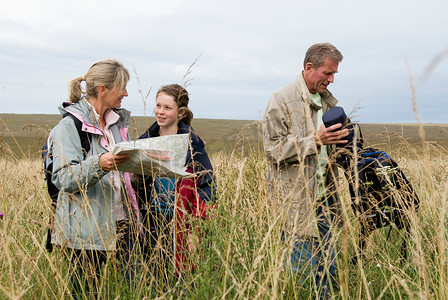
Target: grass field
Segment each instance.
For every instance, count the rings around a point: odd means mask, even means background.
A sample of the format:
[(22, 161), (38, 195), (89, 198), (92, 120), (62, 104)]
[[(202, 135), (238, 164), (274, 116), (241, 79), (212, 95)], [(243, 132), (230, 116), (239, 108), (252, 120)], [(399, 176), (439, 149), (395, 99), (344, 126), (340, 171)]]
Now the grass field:
[[(52, 127), (59, 122), (61, 117), (58, 115), (30, 115), (0, 114), (0, 140), (1, 146), (0, 151), (6, 154), (11, 152), (20, 157), (26, 156), (37, 157), (45, 142), (48, 134)], [(244, 139), (248, 138), (252, 141), (258, 141), (258, 131), (256, 122), (252, 121), (238, 120), (222, 120), (194, 119), (192, 124), (196, 131), (206, 143), (208, 151), (213, 152), (217, 152), (223, 150), (229, 152), (232, 150), (238, 138), (238, 135), (242, 134)], [(154, 121), (154, 117), (134, 117), (130, 132), (132, 138), (138, 138)]]
[[(285, 250), (280, 237), (280, 225), (285, 215), (276, 213), (267, 194), (265, 178), (267, 163), (261, 149), (257, 122), (245, 121), (197, 119), (193, 123), (194, 128), (206, 142), (216, 173), (219, 200), (214, 211), (214, 218), (203, 224), (211, 234), (205, 236), (199, 245), (204, 251), (192, 258), (198, 267), (194, 273), (186, 272), (181, 278), (175, 277), (171, 268), (166, 281), (155, 279), (150, 273), (151, 263), (143, 265), (143, 272), (133, 287), (129, 288), (113, 267), (106, 267), (99, 292), (101, 299), (142, 299), (146, 298), (175, 299), (313, 299), (313, 289), (302, 285), (285, 271), (283, 265)], [(359, 225), (353, 216), (346, 184), (342, 178), (338, 188), (341, 195), (344, 225), (334, 230), (337, 246), (338, 288), (332, 292), (335, 299), (448, 299), (448, 125), (423, 125), (424, 135), (419, 132), (419, 124), (361, 124), (367, 144), (389, 151), (410, 179), (421, 200), (419, 212), (412, 218), (411, 236), (408, 240), (409, 256), (406, 261), (400, 260), (400, 245), (404, 237), (402, 232), (393, 229), (388, 238), (388, 228), (377, 231), (369, 238), (365, 259), (358, 264), (352, 264), (350, 258), (356, 253), (358, 244), (357, 229)], [(67, 298), (70, 290), (70, 271), (62, 254), (58, 249), (49, 255), (43, 247), (49, 211), (49, 199), (45, 189), (39, 153), (49, 130), (61, 117), (54, 115), (18, 115), (0, 114), (1, 149), (0, 164), (0, 212), (6, 214), (0, 222), (0, 299), (56, 299)], [(152, 121), (136, 117), (131, 136), (138, 137)]]
[[(0, 114), (0, 153), (9, 154), (13, 153), (19, 157), (37, 157), (45, 142), (48, 134), (52, 127), (60, 121), (60, 115), (44, 115), (36, 114), (32, 115)], [(234, 150), (236, 145), (243, 145), (249, 142), (253, 146), (260, 145), (259, 121), (236, 120), (194, 119), (192, 124), (196, 131), (206, 143), (208, 152), (213, 153), (223, 151), (229, 153)], [(360, 124), (367, 144), (388, 150), (395, 149), (409, 145), (416, 148), (421, 148), (422, 140), (419, 131), (419, 125), (415, 124)], [(423, 124), (423, 128), (425, 133), (424, 140), (428, 143), (448, 148), (448, 124)], [(154, 121), (154, 117), (134, 117), (130, 132), (132, 138), (138, 138)]]

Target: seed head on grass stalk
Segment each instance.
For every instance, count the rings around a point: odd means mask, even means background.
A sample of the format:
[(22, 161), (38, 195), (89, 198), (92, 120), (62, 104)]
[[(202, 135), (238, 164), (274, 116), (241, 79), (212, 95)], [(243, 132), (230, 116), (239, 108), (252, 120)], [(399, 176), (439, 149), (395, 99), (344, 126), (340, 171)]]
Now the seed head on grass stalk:
[(186, 90), (191, 84), (192, 80), (194, 80), (194, 78), (187, 78), (191, 75), (193, 67), (197, 62), (202, 55), (202, 52), (193, 62), (188, 68), (186, 72), (183, 77), (183, 81), (182, 85)]

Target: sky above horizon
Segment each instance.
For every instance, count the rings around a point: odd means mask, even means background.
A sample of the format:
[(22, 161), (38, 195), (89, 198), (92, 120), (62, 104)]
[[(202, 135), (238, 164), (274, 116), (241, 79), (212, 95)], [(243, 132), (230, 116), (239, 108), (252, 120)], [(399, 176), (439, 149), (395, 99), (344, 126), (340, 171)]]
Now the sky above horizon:
[(57, 106), (68, 98), (68, 84), (72, 78), (83, 75), (94, 62), (106, 58), (116, 58), (130, 70), (131, 78), (127, 88), (129, 96), (123, 100), (123, 106), (137, 116), (145, 115), (153, 116), (156, 92), (160, 86), (172, 83), (186, 84), (190, 95), (190, 107), (196, 118), (260, 120), (270, 97), (277, 89), (294, 81), (302, 66), (304, 55), (310, 45), (320, 42), (331, 42), (345, 55), (330, 90), (354, 121), (369, 123), (414, 123), (420, 120), (425, 123), (448, 123), (448, 103), (445, 80), (448, 63), (448, 2), (444, 0), (412, 1), (384, 1), (365, 2), (352, 0), (330, 1), (270, 1), (156, 0), (103, 1), (87, 0), (64, 2), (53, 0), (17, 0), (3, 3), (0, 12), (0, 91), (1, 113), (31, 113), (58, 114)]

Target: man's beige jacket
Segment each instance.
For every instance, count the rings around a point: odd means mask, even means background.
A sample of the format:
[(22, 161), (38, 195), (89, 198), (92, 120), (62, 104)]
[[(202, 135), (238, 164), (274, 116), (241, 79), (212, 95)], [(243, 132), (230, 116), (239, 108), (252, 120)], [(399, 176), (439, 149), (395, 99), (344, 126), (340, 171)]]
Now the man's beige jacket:
[[(314, 138), (316, 132), (317, 112), (321, 107), (313, 102), (301, 72), (295, 82), (280, 89), (271, 96), (263, 119), (262, 126), (264, 149), (269, 161), (268, 175), (269, 191), (273, 204), (279, 213), (286, 213), (286, 233), (297, 237), (319, 236), (316, 224), (316, 195), (317, 191), (316, 172), (319, 151)], [(324, 112), (338, 103), (328, 90), (321, 94)], [(327, 170), (327, 187), (337, 171), (336, 165)], [(331, 151), (332, 147), (327, 147), (327, 151)], [(335, 191), (326, 191), (330, 193)], [(334, 195), (338, 201), (337, 195)]]

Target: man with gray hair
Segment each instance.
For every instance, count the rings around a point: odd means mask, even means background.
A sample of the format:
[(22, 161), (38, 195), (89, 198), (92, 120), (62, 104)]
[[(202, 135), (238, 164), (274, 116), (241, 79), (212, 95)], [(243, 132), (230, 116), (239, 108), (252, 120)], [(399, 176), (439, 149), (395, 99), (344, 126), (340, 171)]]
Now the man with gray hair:
[(348, 134), (347, 128), (341, 130), (342, 124), (336, 124), (327, 128), (322, 123), (322, 114), (338, 102), (327, 89), (328, 85), (334, 81), (334, 76), (343, 57), (337, 48), (328, 43), (319, 43), (311, 46), (306, 53), (302, 70), (294, 82), (276, 91), (269, 100), (263, 120), (262, 127), (264, 149), (269, 161), (268, 178), (270, 195), (275, 207), (286, 216), (282, 237), (289, 250), (286, 261), (286, 267), (301, 278), (309, 278), (320, 299), (328, 299), (336, 270), (335, 257), (330, 229), (338, 213), (339, 200), (334, 184), (337, 168), (328, 158), (334, 144), (348, 142), (344, 139)]

